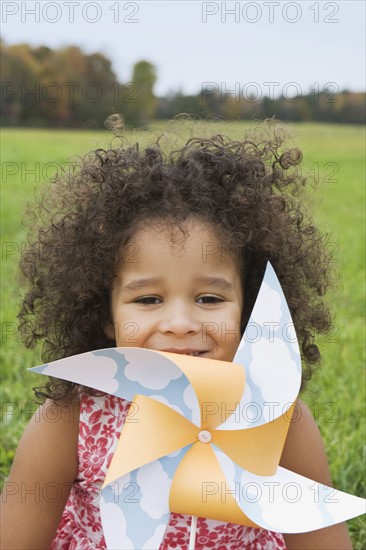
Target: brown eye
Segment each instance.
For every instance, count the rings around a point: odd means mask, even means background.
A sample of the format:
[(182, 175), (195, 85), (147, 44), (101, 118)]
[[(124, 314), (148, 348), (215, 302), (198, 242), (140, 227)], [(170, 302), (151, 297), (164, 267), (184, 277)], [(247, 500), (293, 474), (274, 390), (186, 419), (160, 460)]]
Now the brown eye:
[(156, 297), (150, 296), (146, 296), (148, 297), (143, 297), (138, 299), (133, 302), (138, 303), (140, 303), (146, 305), (154, 305), (158, 303), (161, 303), (161, 299)]
[(203, 296), (197, 299), (201, 302), (199, 303), (208, 304), (214, 304), (225, 301), (223, 299), (216, 296)]

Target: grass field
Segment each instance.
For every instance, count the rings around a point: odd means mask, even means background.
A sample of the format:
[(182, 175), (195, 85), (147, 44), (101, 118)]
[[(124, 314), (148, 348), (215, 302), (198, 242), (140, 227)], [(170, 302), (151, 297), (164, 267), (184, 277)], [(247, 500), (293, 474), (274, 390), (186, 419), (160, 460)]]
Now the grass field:
[[(324, 359), (322, 367), (313, 378), (302, 398), (310, 406), (323, 436), (335, 487), (358, 496), (365, 496), (364, 476), (365, 458), (364, 450), (365, 430), (364, 330), (365, 226), (365, 168), (364, 159), (365, 137), (362, 127), (331, 125), (299, 124), (293, 126), (297, 134), (295, 141), (304, 151), (304, 168), (318, 180), (318, 190), (310, 188), (317, 220), (332, 236), (332, 245), (337, 252), (337, 268), (340, 274), (340, 282), (329, 297), (335, 316), (336, 328), (334, 334), (321, 342)], [(34, 410), (31, 387), (37, 384), (35, 377), (27, 373), (26, 369), (39, 363), (39, 354), (23, 350), (16, 332), (16, 315), (21, 293), (16, 276), (20, 255), (27, 252), (24, 242), (26, 234), (21, 219), (24, 208), (42, 182), (50, 177), (53, 171), (72, 156), (106, 144), (110, 138), (110, 134), (81, 131), (60, 131), (7, 129), (2, 131), (2, 277), (2, 427), (1, 472), (3, 480), (8, 473), (17, 443), (26, 423)], [(349, 522), (354, 548), (360, 550), (366, 547), (365, 519), (357, 518)], [(179, 134), (189, 135), (192, 126), (186, 123), (154, 124), (152, 130), (157, 135), (169, 131), (178, 138)], [(240, 123), (210, 123), (210, 131), (223, 133), (239, 138), (248, 124)], [(130, 133), (125, 139), (132, 142), (150, 139), (151, 133)]]

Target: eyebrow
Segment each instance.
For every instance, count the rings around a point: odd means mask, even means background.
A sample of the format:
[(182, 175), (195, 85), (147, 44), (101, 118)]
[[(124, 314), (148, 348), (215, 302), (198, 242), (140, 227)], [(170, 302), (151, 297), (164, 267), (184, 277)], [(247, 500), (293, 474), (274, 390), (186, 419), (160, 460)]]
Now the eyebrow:
[(203, 276), (196, 279), (196, 281), (200, 284), (204, 284), (210, 286), (214, 286), (219, 288), (223, 290), (233, 290), (234, 288), (233, 284), (231, 283), (226, 279), (222, 277), (215, 277)]
[(131, 291), (135, 291), (154, 286), (162, 282), (162, 279), (159, 277), (149, 277), (147, 278), (142, 278), (133, 280), (123, 287), (123, 290)]
[[(162, 278), (158, 277), (148, 277), (146, 278), (141, 278), (133, 280), (123, 287), (123, 290), (130, 291), (137, 291), (142, 289), (151, 287), (158, 284), (163, 283)], [(222, 277), (216, 277), (202, 276), (195, 279), (198, 284), (202, 284), (219, 288), (223, 290), (233, 290), (234, 286), (226, 279)]]

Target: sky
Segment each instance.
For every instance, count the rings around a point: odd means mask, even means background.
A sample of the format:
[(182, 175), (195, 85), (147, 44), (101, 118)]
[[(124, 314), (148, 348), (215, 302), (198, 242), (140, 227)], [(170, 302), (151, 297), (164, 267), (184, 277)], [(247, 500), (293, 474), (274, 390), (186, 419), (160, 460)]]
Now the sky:
[(158, 78), (155, 87), (155, 93), (161, 96), (178, 90), (186, 94), (197, 94), (204, 88), (221, 90), (223, 94), (239, 90), (243, 95), (270, 96), (317, 93), (326, 87), (335, 92), (346, 88), (355, 91), (365, 91), (365, 2), (361, 0), (348, 0), (335, 2), (304, 0), (293, 2), (279, 0), (230, 2), (203, 2), (195, 0), (177, 1), (166, 0), (128, 1), (49, 0), (37, 1), (1, 1), (1, 36), (7, 44), (26, 43), (57, 48), (69, 45), (78, 45), (87, 53), (102, 52), (110, 59), (118, 81), (125, 83), (131, 80), (133, 64), (143, 59), (156, 65)]

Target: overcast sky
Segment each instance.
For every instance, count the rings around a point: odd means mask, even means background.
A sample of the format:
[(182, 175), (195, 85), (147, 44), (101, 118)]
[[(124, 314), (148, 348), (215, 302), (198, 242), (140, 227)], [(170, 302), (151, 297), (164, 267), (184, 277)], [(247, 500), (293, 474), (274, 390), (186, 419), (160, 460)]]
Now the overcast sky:
[(321, 89), (330, 82), (333, 92), (346, 88), (356, 91), (365, 91), (365, 1), (352, 0), (332, 2), (326, 1), (307, 1), (289, 2), (285, 1), (203, 2), (195, 0), (177, 1), (136, 1), (132, 2), (112, 1), (9, 1), (3, 0), (1, 4), (2, 38), (9, 44), (25, 42), (35, 45), (43, 44), (52, 47), (79, 45), (88, 53), (99, 51), (110, 57), (119, 82), (130, 81), (133, 64), (142, 59), (156, 64), (158, 79), (155, 90), (159, 96), (180, 89), (185, 93), (199, 93), (204, 83), (211, 83), (228, 91), (239, 87), (244, 93), (273, 93), (284, 92), (290, 95), (294, 92), (309, 93), (309, 88)]

